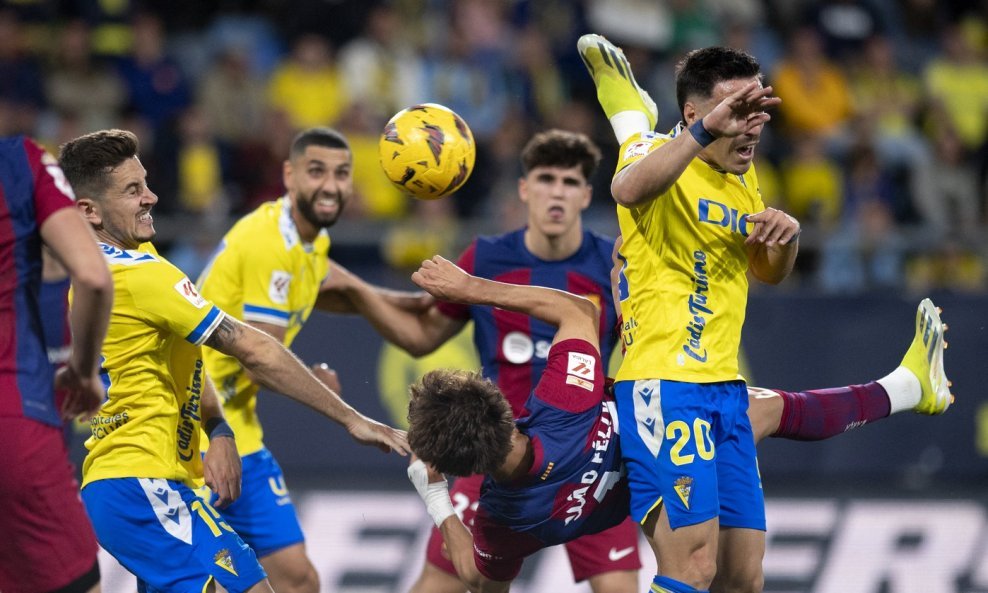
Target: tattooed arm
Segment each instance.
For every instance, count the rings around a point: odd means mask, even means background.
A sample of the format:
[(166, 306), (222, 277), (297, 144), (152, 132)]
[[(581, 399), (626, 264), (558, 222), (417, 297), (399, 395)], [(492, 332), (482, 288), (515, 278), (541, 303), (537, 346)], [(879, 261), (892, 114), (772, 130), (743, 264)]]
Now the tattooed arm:
[(404, 455), (409, 451), (404, 432), (379, 423), (364, 416), (350, 406), (335, 392), (326, 386), (294, 355), (280, 343), (269, 335), (228, 316), (223, 319), (204, 344), (238, 359), (257, 381), (271, 390), (285, 395), (308, 406), (345, 427), (354, 439), (363, 444), (374, 445), (385, 451), (394, 450)]

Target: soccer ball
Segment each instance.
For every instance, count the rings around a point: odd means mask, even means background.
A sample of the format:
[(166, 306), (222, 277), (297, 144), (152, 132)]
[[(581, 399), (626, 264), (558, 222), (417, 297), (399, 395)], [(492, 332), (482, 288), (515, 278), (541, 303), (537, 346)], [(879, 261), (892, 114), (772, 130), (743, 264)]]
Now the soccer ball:
[(412, 106), (397, 113), (386, 125), (379, 141), (379, 154), (382, 167), (387, 177), (400, 189), (418, 199), (431, 200), (443, 197), (459, 189), (470, 176), (475, 162), (476, 150), (473, 136), (465, 121), (450, 109), (436, 103), (425, 103)]

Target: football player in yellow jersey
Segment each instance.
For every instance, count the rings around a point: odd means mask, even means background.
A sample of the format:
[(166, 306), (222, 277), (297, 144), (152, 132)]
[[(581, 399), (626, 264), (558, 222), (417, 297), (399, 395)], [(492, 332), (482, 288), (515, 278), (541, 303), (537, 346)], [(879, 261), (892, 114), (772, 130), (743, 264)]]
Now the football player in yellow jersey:
[[(129, 131), (108, 130), (82, 136), (63, 145), (60, 162), (78, 197), (77, 204), (95, 231), (113, 276), (115, 296), (108, 333), (102, 349), (101, 371), (108, 398), (92, 421), (83, 471), (82, 497), (101, 545), (140, 579), (139, 589), (146, 591), (212, 592), (216, 580), (228, 591), (272, 591), (255, 554), (209, 504), (192, 491), (204, 482), (218, 495), (218, 505), (226, 505), (240, 495), (240, 460), (232, 432), (203, 367), (202, 344), (235, 357), (259, 381), (311, 407), (344, 426), (356, 441), (407, 454), (405, 434), (362, 416), (316, 378), (299, 360), (270, 336), (236, 320), (199, 294), (190, 280), (158, 254), (149, 243), (155, 233), (151, 211), (158, 199), (146, 184), (146, 172), (139, 159), (137, 138)], [(203, 428), (213, 444), (205, 456), (200, 456), (200, 432)]]
[(635, 427), (621, 443), (632, 488), (632, 517), (641, 523), (655, 551), (660, 571), (652, 590), (682, 593), (706, 589), (760, 591), (765, 540), (764, 502), (758, 473), (745, 383), (738, 375), (737, 356), (747, 297), (747, 271), (763, 282), (778, 283), (791, 271), (798, 248), (799, 223), (783, 212), (763, 206), (751, 160), (768, 116), (765, 110), (781, 102), (761, 82), (760, 65), (750, 56), (733, 48), (713, 47), (689, 52), (677, 67), (676, 91), (683, 122), (669, 134), (655, 134), (656, 107), (636, 83), (622, 52), (599, 35), (583, 36), (577, 45), (597, 85), (598, 97), (622, 144), (612, 189), (623, 239), (619, 285), (626, 356), (618, 373), (615, 391), (621, 422)]
[[(336, 222), (353, 192), (352, 155), (346, 138), (330, 128), (310, 128), (295, 136), (282, 170), (286, 195), (262, 205), (238, 221), (226, 235), (198, 281), (201, 293), (230, 315), (290, 346), (314, 307), (336, 312), (332, 298), (318, 300), (321, 285), (328, 275), (330, 239), (326, 229)], [(241, 498), (221, 511), (226, 521), (254, 548), (278, 593), (316, 593), (319, 587), (318, 576), (306, 554), (304, 539), (281, 469), (264, 444), (262, 427), (256, 411), (258, 379), (230, 354), (206, 347), (204, 357), (207, 371), (217, 386), (227, 418), (233, 428), (243, 463), (244, 488)], [(406, 301), (424, 298), (415, 295)]]

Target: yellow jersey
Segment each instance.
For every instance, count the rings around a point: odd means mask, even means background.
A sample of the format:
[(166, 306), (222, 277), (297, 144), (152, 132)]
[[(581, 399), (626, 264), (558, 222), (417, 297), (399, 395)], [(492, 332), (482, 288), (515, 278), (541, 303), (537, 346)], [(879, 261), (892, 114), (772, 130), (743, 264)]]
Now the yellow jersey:
[[(617, 380), (659, 379), (701, 383), (738, 379), (738, 353), (747, 300), (747, 258), (744, 242), (750, 230), (747, 216), (764, 210), (754, 166), (741, 176), (717, 170), (696, 157), (670, 189), (641, 207), (616, 207), (623, 243), (619, 253), (624, 262), (619, 287), (625, 357), (617, 374)], [(681, 127), (666, 135), (651, 132), (631, 137), (621, 148), (618, 171), (641, 159), (680, 133)]]
[(91, 435), (85, 443), (88, 452), (83, 465), (83, 486), (96, 480), (127, 477), (168, 479), (183, 482), (193, 488), (201, 485), (203, 473), (200, 451), (201, 425), (200, 402), (205, 375), (200, 347), (225, 317), (221, 310), (198, 294), (193, 283), (179, 270), (160, 256), (149, 243), (136, 250), (123, 250), (100, 242), (114, 282), (114, 299), (109, 327), (101, 353), (101, 373), (108, 397), (91, 422)]
[[(312, 244), (302, 241), (292, 218), (289, 198), (283, 197), (275, 201), (265, 203), (238, 221), (226, 235), (199, 279), (198, 286), (202, 294), (230, 315), (246, 322), (262, 322), (286, 328), (284, 346), (289, 347), (314, 307), (322, 282), (328, 274), (330, 238), (324, 229)], [(263, 449), (263, 432), (256, 410), (256, 397), (259, 387), (251, 381), (237, 359), (205, 347), (204, 356), (207, 371), (223, 401), (225, 416), (234, 431), (239, 453), (244, 456)]]

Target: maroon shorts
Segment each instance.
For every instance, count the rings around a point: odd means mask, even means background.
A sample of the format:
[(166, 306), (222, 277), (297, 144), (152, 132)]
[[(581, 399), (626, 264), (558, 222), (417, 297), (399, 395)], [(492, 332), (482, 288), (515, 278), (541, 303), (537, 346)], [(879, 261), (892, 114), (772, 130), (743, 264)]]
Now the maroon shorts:
[(34, 593), (54, 590), (67, 586), (93, 570), (97, 555), (96, 539), (80, 499), (79, 486), (74, 476), (74, 469), (69, 461), (61, 430), (25, 418), (0, 418), (0, 510), (0, 590), (4, 593)]
[[(638, 544), (638, 526), (629, 518), (618, 525), (599, 533), (583, 536), (564, 545), (569, 558), (575, 582), (580, 582), (603, 573), (626, 570), (637, 570), (641, 568)], [(450, 489), (450, 495), (454, 508), (468, 528), (472, 526), (476, 513), (483, 476), (471, 476), (464, 478), (457, 478)], [(438, 529), (434, 528), (429, 539), (426, 556), (427, 562), (452, 575), (456, 575), (455, 569), (444, 550), (441, 534)]]

